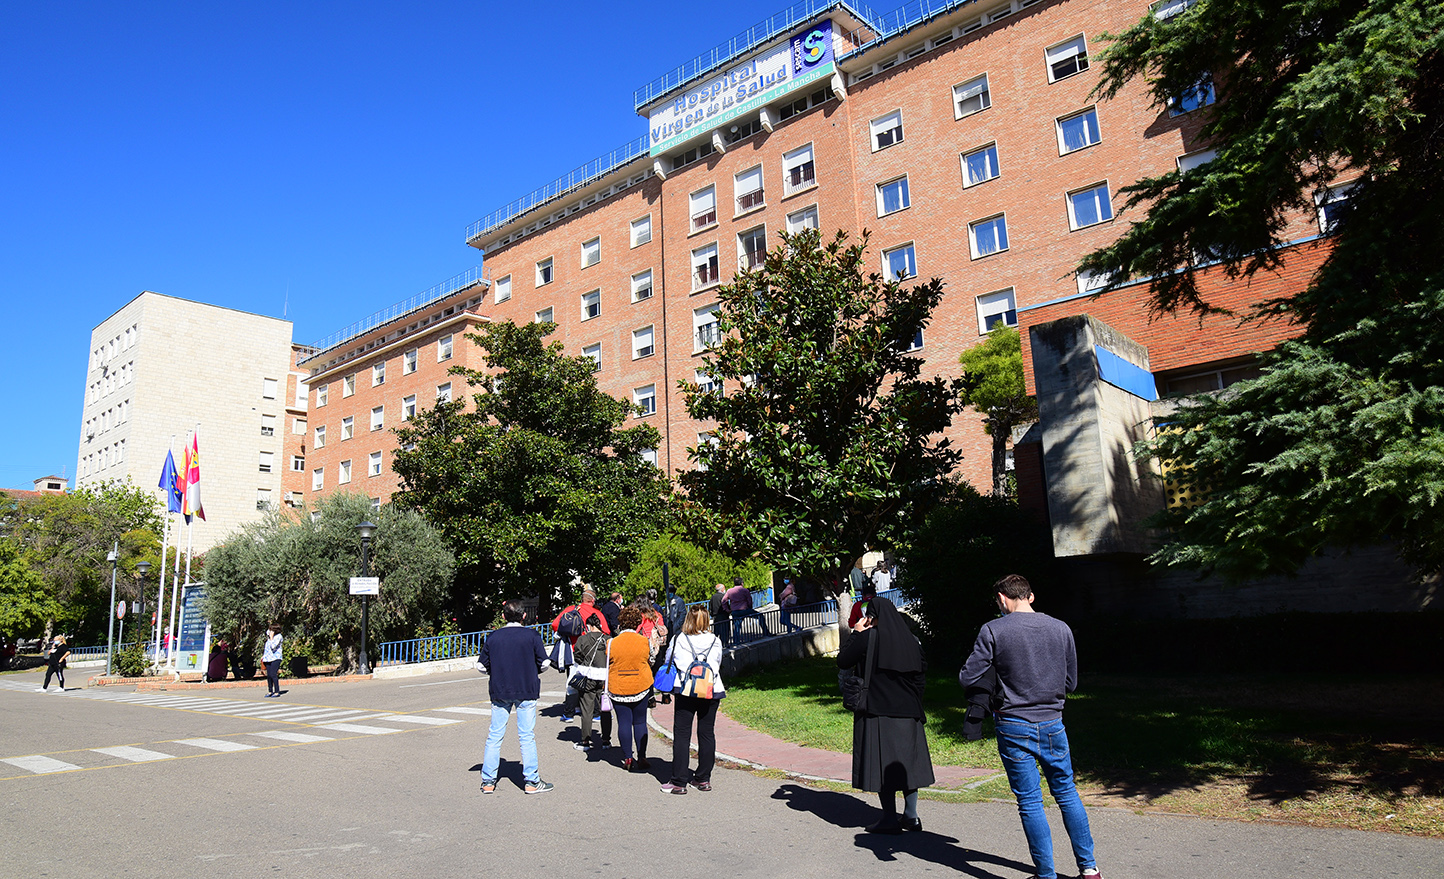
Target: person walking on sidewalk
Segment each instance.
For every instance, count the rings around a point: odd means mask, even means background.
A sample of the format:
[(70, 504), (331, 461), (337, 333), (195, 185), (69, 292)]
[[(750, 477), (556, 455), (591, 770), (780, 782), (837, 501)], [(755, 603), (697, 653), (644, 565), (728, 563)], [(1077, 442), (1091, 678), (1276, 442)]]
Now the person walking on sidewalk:
[[(935, 779), (926, 738), (922, 699), (925, 683), (925, 664), (921, 646), (890, 599), (875, 598), (840, 648), (836, 661), (840, 668), (858, 667), (858, 676), (867, 681), (866, 704), (854, 713), (852, 787), (877, 793), (884, 813), (881, 820), (865, 829), (870, 833), (894, 834), (923, 829), (917, 810), (918, 789), (933, 784)], [(896, 793), (904, 793), (904, 815), (900, 820), (896, 811)]]
[(272, 624), (268, 628), (263, 650), (263, 663), (266, 675), (268, 690), (266, 697), (279, 697), (281, 693), (279, 685), (279, 670), (282, 658), (282, 637), (279, 624)]
[[(623, 752), (623, 768), (629, 771), (643, 772), (651, 767), (646, 758), (647, 736), (647, 703), (652, 691), (651, 643), (636, 630), (642, 621), (642, 611), (633, 605), (621, 609), (618, 622), (622, 629), (608, 645), (608, 667), (607, 688), (616, 718), (619, 739)], [(636, 758), (632, 759), (634, 741), (636, 748)]]
[(63, 693), (65, 689), (65, 683), (64, 670), (70, 649), (64, 635), (56, 635), (47, 656), (47, 669), (43, 685), (39, 692), (48, 692), (52, 676), (58, 677), (59, 689)]
[[(612, 710), (600, 708), (608, 673), (608, 644), (610, 640), (601, 628), (602, 622), (595, 617), (587, 619), (587, 632), (577, 640), (575, 655), (575, 679), (579, 695), (581, 736), (576, 748), (583, 751), (609, 747), (610, 743), (612, 720)], [(599, 711), (601, 720), (600, 741), (594, 740), (592, 736), (592, 724)]]
[(523, 626), (524, 607), (519, 600), (509, 599), (503, 605), (504, 626), (490, 634), (484, 641), (477, 665), (489, 677), (489, 697), (492, 704), (490, 726), (483, 757), (481, 791), (485, 794), (494, 794), (500, 766), (500, 748), (512, 713), (517, 717), (517, 733), (522, 763), (525, 794), (549, 792), (554, 786), (540, 779), (535, 734), (538, 700), (540, 696), (540, 670), (549, 663), (541, 635), (535, 629)]
[(702, 698), (678, 693), (674, 698), (674, 724), (672, 774), (668, 784), (662, 786), (663, 793), (686, 794), (688, 781), (686, 777), (694, 719), (696, 724), (698, 758), (697, 767), (690, 780), (691, 785), (701, 792), (711, 791), (710, 777), (715, 763), (716, 746), (715, 727), (718, 702), (726, 693), (720, 674), (722, 647), (720, 638), (710, 632), (710, 620), (705, 609), (696, 606), (688, 612), (682, 631), (672, 644), (672, 659), (680, 674), (685, 675), (694, 663), (699, 661), (705, 664), (712, 674), (712, 698)]
[(1059, 810), (1082, 876), (1087, 879), (1099, 876), (1087, 814), (1075, 786), (1069, 744), (1062, 718), (1065, 695), (1077, 686), (1077, 662), (1074, 635), (1067, 624), (1033, 609), (1034, 594), (1026, 578), (1011, 574), (995, 583), (996, 601), (1004, 616), (984, 624), (959, 678), (965, 689), (994, 672), (1001, 701), (994, 714), (998, 750), (1015, 797), (1038, 879), (1056, 879), (1051, 833), (1044, 811), (1039, 776), (1040, 765)]

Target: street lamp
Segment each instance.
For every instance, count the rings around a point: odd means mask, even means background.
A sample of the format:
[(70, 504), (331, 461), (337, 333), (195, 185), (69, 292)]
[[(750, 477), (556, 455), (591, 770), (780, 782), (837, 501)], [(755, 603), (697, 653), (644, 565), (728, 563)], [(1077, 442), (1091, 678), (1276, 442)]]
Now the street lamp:
[[(361, 556), (361, 577), (370, 577), (369, 561), (370, 543), (377, 526), (369, 521), (364, 521), (356, 526), (356, 530), (361, 540), (362, 545)], [(360, 651), (360, 674), (365, 675), (371, 674), (367, 652), (367, 644), (369, 632), (369, 594), (363, 594), (363, 604), (362, 637)]]
[[(139, 592), (142, 602), (145, 594), (145, 580), (151, 565), (149, 561), (141, 560), (135, 565), (139, 581)], [(123, 642), (123, 619), (121, 629), (122, 634), (121, 639)], [(136, 625), (139, 625), (139, 618), (137, 618)], [(142, 655), (145, 650), (142, 647)]]
[(112, 564), (112, 575), (110, 597), (107, 615), (109, 619), (108, 629), (106, 676), (110, 675), (112, 671), (114, 629), (115, 615), (114, 616), (118, 552), (118, 541), (116, 541), (112, 550), (107, 555), (107, 560)]

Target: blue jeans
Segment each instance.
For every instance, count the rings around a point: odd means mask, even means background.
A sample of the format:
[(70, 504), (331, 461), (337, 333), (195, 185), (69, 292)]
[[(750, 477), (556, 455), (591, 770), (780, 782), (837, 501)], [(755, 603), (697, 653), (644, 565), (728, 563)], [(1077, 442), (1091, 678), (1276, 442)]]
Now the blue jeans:
[(483, 760), (482, 783), (494, 783), (498, 775), (500, 760), (500, 746), (506, 730), (511, 713), (515, 712), (517, 719), (517, 730), (522, 762), (524, 781), (530, 785), (540, 782), (534, 730), (537, 716), (537, 700), (520, 701), (497, 701), (492, 703), (490, 730), (487, 737)]
[(1051, 834), (1044, 811), (1039, 774), (1039, 766), (1059, 807), (1079, 870), (1095, 868), (1093, 842), (1086, 813), (1075, 787), (1068, 740), (1061, 719), (1038, 723), (996, 717), (995, 726), (999, 753), (1007, 773), (1011, 789), (1017, 801), (1024, 832), (1039, 879), (1056, 879)]

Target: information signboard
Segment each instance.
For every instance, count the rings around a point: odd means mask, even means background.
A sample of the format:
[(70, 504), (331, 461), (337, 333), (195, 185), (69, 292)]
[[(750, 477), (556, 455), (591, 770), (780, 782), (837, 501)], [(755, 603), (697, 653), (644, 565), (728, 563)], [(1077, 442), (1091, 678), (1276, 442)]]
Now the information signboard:
[(202, 612), (202, 605), (205, 595), (205, 583), (192, 583), (182, 586), (181, 610), (176, 658), (176, 668), (179, 673), (201, 671), (207, 668), (209, 647), (209, 625)]
[(352, 577), (349, 581), (350, 595), (362, 595), (379, 596), (379, 577)]

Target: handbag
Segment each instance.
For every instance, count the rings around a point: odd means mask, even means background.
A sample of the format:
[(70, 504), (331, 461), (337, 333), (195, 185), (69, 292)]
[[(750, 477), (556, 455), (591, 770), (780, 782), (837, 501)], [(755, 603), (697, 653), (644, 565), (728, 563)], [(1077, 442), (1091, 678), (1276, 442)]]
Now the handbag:
[(678, 671), (673, 656), (674, 641), (667, 651), (666, 659), (655, 675), (653, 685), (655, 690), (665, 694), (673, 692), (677, 686)]
[(871, 673), (875, 662), (875, 653), (877, 636), (873, 635), (869, 640), (865, 658), (862, 664), (863, 672), (860, 676), (855, 667), (839, 669), (838, 675), (839, 685), (842, 695), (844, 708), (854, 712), (866, 712)]

